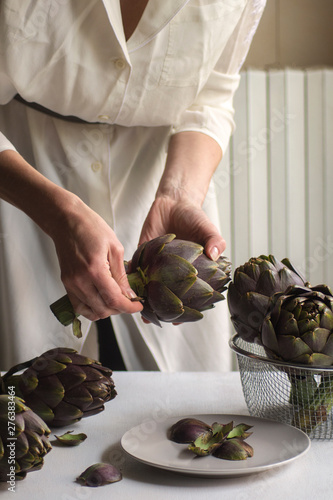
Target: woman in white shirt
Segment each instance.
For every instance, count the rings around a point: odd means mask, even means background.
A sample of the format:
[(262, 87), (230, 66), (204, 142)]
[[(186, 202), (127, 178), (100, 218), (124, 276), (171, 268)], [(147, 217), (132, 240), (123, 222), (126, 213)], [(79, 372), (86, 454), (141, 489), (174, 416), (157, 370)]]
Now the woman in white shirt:
[(107, 0), (82, 1), (56, 0), (46, 4), (29, 0), (5, 1), (1, 2), (0, 31), (0, 192), (1, 258), (0, 365), (3, 369), (55, 346), (69, 345), (79, 349), (81, 344), (53, 318), (48, 306), (65, 292), (64, 285), (76, 311), (86, 318), (83, 326), (87, 334), (91, 322), (111, 315), (118, 342), (127, 369), (192, 370), (227, 370), (226, 309), (219, 306), (198, 323), (176, 326), (164, 324), (162, 329), (140, 321), (140, 303), (129, 300), (133, 295), (126, 278), (123, 260), (130, 258), (138, 243), (169, 232), (202, 244), (209, 258), (216, 259), (226, 248), (219, 231), (215, 203), (212, 196), (204, 203), (212, 176), (226, 148), (234, 125), (232, 99), (239, 82), (239, 71), (264, 8), (264, 0), (176, 0), (172, 2), (140, 0), (136, 2)]

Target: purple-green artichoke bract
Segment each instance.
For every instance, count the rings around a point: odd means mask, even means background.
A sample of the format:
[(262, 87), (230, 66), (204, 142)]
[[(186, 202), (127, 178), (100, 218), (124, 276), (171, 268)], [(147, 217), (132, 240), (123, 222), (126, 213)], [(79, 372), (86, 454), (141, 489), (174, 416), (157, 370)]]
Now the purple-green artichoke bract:
[[(10, 369), (2, 378), (6, 386), (14, 385), (18, 394), (32, 410), (36, 413), (49, 425), (58, 427), (75, 423), (84, 417), (94, 415), (104, 410), (104, 404), (116, 396), (115, 384), (111, 376), (113, 371), (103, 366), (99, 362), (77, 353), (74, 349), (60, 347), (48, 351), (38, 357)], [(27, 365), (28, 367), (21, 375), (12, 375)]]
[(236, 331), (242, 339), (248, 342), (258, 342), (260, 329), (268, 308), (270, 297), (276, 293), (285, 291), (289, 286), (294, 285), (305, 286), (306, 282), (288, 259), (278, 260), (272, 255), (267, 256), (262, 255), (256, 258), (252, 258), (247, 262), (235, 270), (233, 280), (229, 285), (227, 299), (232, 322)]
[(168, 439), (177, 443), (190, 443), (196, 440), (200, 435), (205, 434), (211, 430), (211, 426), (202, 421), (195, 418), (187, 417), (189, 418), (184, 418), (178, 421), (172, 425), (168, 432)]
[(133, 256), (128, 269), (128, 279), (131, 287), (142, 300), (144, 308), (141, 313), (144, 318), (161, 327), (160, 322), (173, 322), (182, 323), (200, 320), (203, 316), (203, 311), (213, 308), (215, 303), (224, 299), (223, 293), (226, 289), (226, 285), (230, 280), (231, 263), (224, 255), (216, 261), (212, 261), (203, 253), (204, 249), (201, 245), (188, 241), (177, 239), (172, 233), (154, 239), (139, 246)]
[(97, 463), (90, 466), (77, 477), (77, 482), (84, 486), (97, 487), (109, 484), (120, 481), (122, 478), (122, 474), (116, 467), (111, 464), (105, 463)]
[(289, 287), (285, 292), (277, 294), (272, 298), (269, 311), (263, 323), (261, 331), (261, 342), (266, 352), (269, 357), (297, 364), (303, 364), (312, 366), (325, 367), (333, 365), (333, 297), (329, 288), (325, 285), (310, 288), (294, 286)]
[(170, 440), (177, 443), (187, 443), (189, 451), (193, 452), (197, 456), (204, 457), (212, 455), (218, 458), (230, 460), (244, 460), (249, 457), (253, 457), (253, 448), (244, 440), (253, 433), (248, 431), (252, 426), (242, 423), (234, 426), (233, 420), (225, 424), (214, 422), (211, 426), (202, 421), (195, 418), (188, 417), (180, 420), (171, 426), (167, 434)]
[(44, 462), (44, 457), (52, 448), (48, 438), (50, 433), (50, 430), (45, 422), (28, 407), (25, 405), (23, 400), (15, 396), (9, 395), (15, 391), (8, 391), (8, 394), (0, 395), (0, 482), (8, 482), (10, 488), (15, 488), (15, 480), (24, 479), (27, 473), (41, 469)]

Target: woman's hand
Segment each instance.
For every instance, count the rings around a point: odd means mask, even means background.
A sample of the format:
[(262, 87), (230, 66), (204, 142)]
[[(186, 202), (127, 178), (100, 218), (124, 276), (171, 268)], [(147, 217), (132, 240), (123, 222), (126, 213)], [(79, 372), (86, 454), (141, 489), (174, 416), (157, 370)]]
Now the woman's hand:
[(104, 220), (80, 200), (77, 196), (53, 183), (38, 172), (15, 151), (8, 150), (0, 153), (0, 197), (22, 210), (53, 239), (59, 260), (62, 279), (75, 311), (91, 320), (95, 320), (123, 312), (130, 313), (139, 312), (143, 308), (140, 302), (130, 301), (135, 295), (128, 283), (123, 260), (124, 249), (112, 230)]
[(216, 260), (225, 249), (226, 244), (216, 227), (201, 208), (207, 192), (211, 178), (221, 159), (221, 149), (214, 139), (200, 132), (188, 131), (173, 135), (170, 140), (166, 165), (156, 195), (155, 200), (148, 214), (141, 233), (140, 242), (168, 233), (174, 233), (178, 239), (191, 240), (204, 246), (205, 252), (211, 259)]
[(226, 243), (215, 226), (209, 219), (205, 212), (198, 206), (185, 199), (176, 201), (175, 199), (165, 196), (156, 198), (149, 212), (142, 229), (139, 244), (164, 234), (171, 233), (175, 233), (177, 238), (182, 239), (189, 240), (203, 245), (206, 255), (213, 260), (217, 259), (225, 249)]
[(55, 231), (51, 235), (55, 244), (61, 270), (61, 277), (74, 310), (78, 313), (93, 321), (107, 317), (113, 314), (139, 312), (142, 308), (141, 302), (135, 301), (136, 296), (129, 285), (124, 266), (124, 249), (111, 228), (104, 220), (81, 201), (77, 198), (75, 209), (71, 208), (71, 212), (59, 231)]

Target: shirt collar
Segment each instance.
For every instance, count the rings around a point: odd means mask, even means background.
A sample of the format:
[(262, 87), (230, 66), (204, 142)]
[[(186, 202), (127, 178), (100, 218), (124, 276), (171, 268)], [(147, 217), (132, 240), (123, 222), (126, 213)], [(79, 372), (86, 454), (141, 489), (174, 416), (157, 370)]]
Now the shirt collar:
[(129, 52), (136, 50), (147, 43), (157, 35), (170, 21), (190, 0), (177, 0), (160, 2), (160, 0), (149, 0), (147, 6), (139, 23), (135, 31), (128, 41), (126, 42), (123, 26), (119, 0), (102, 0), (108, 16), (109, 21), (122, 48), (125, 56), (129, 59)]

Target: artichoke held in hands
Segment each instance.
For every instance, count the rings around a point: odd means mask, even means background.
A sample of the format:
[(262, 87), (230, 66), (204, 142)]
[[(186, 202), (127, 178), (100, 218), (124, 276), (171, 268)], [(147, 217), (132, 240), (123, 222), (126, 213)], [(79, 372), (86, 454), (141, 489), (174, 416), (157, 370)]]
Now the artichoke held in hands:
[[(215, 303), (224, 299), (223, 293), (226, 289), (226, 285), (230, 280), (231, 263), (226, 257), (222, 256), (216, 261), (212, 261), (203, 253), (204, 249), (201, 245), (188, 241), (177, 239), (174, 234), (168, 234), (153, 239), (140, 245), (133, 255), (132, 260), (125, 264), (129, 284), (143, 304), (142, 316), (153, 324), (161, 326), (161, 322), (175, 322), (179, 323), (196, 321), (203, 318), (203, 312), (214, 307)], [(50, 308), (60, 322), (66, 326), (73, 323), (73, 334), (80, 337), (80, 325), (67, 295), (50, 305)]]
[(188, 322), (200, 320), (203, 316), (203, 311), (213, 308), (215, 303), (224, 299), (222, 292), (226, 290), (225, 284), (228, 284), (231, 265), (226, 257), (221, 257), (216, 261), (210, 260), (204, 253), (201, 245), (185, 240), (175, 239), (175, 235), (170, 234), (154, 239), (139, 246), (132, 258), (128, 271), (128, 279), (131, 287), (138, 296), (142, 297), (144, 306), (142, 316), (156, 325), (161, 326), (160, 322)]

